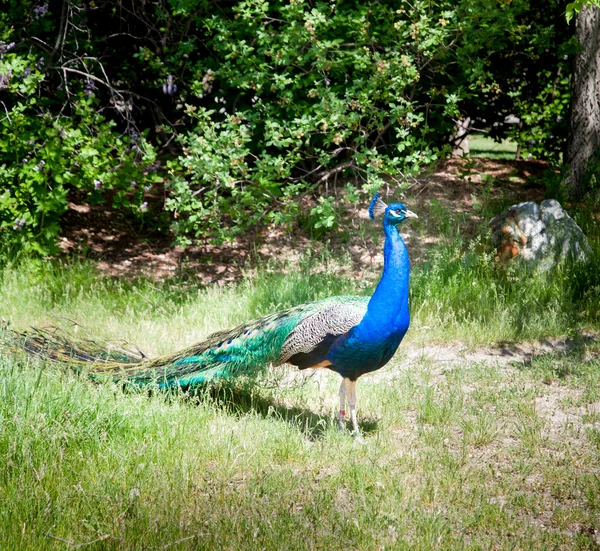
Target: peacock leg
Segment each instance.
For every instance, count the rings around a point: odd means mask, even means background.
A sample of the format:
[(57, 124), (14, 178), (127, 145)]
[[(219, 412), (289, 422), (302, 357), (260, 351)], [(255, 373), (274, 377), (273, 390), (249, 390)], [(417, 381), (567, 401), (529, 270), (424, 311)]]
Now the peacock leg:
[(344, 379), (347, 380), (347, 388), (346, 388), (348, 404), (349, 404), (350, 412), (354, 433), (355, 435), (360, 436), (360, 432), (357, 421), (356, 412), (357, 399), (356, 392), (356, 381), (351, 381), (348, 379)]
[(348, 379), (342, 379), (342, 383), (341, 383), (339, 391), (340, 405), (339, 412), (337, 416), (338, 420), (338, 428), (343, 431), (345, 427), (345, 410), (346, 400), (345, 383)]

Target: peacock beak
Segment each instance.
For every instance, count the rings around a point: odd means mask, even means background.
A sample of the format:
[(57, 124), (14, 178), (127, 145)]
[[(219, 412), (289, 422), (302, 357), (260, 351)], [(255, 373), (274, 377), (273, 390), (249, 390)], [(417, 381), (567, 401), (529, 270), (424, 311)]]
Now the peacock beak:
[(409, 210), (405, 210), (407, 211), (404, 211), (404, 215), (405, 219), (411, 218), (418, 219), (418, 217), (416, 214)]

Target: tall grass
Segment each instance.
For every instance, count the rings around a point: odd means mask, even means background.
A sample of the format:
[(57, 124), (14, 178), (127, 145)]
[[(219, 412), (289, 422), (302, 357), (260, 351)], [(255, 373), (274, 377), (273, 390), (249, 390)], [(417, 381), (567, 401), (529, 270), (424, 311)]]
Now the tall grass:
[[(275, 311), (329, 296), (360, 293), (357, 283), (336, 276), (335, 268), (327, 269), (327, 263), (336, 264), (329, 257), (317, 263), (309, 254), (301, 262), (284, 273), (269, 266), (260, 267), (254, 275), (249, 275), (236, 285), (204, 287), (178, 281), (155, 282), (142, 278), (132, 281), (101, 277), (89, 261), (74, 261), (66, 263), (29, 264), (22, 262), (17, 266), (7, 266), (0, 273), (0, 316), (9, 321), (17, 328), (23, 329), (29, 326), (50, 324), (68, 328), (75, 322), (74, 330), (107, 339), (125, 340), (138, 345), (146, 352), (152, 354), (171, 352), (177, 347), (196, 342), (208, 334)], [(320, 268), (317, 272), (310, 268), (316, 262)]]
[(588, 262), (564, 264), (549, 272), (536, 274), (520, 269), (508, 269), (497, 264), (492, 253), (477, 251), (477, 241), (466, 254), (462, 254), (460, 245), (436, 252), (430, 262), (414, 271), (412, 276), (411, 299), (415, 329), (426, 332), (426, 338), (464, 340), (476, 344), (494, 341), (534, 339), (563, 334), (576, 330), (597, 328), (600, 317), (600, 256), (597, 246)]
[[(471, 363), (438, 365), (424, 357), (399, 370), (395, 360), (383, 371), (359, 380), (359, 419), (366, 442), (362, 445), (335, 428), (338, 376), (325, 370), (299, 384), (283, 369), (251, 382), (243, 380), (200, 388), (194, 395), (124, 390), (115, 384), (97, 384), (57, 366), (6, 354), (0, 347), (0, 550), (79, 549), (97, 550), (154, 549), (414, 549), (418, 550), (507, 549), (593, 549), (600, 505), (598, 404), (600, 364), (584, 355), (534, 358), (531, 365), (509, 368)], [(109, 340), (126, 339), (151, 355), (170, 352), (200, 340), (211, 332), (278, 309), (331, 295), (371, 293), (379, 274), (355, 282), (337, 275), (346, 258), (306, 256), (297, 266), (261, 266), (236, 285), (203, 287), (184, 281), (126, 281), (100, 277), (89, 262), (8, 265), (0, 271), (0, 314), (18, 328), (49, 323)], [(537, 275), (498, 268), (482, 238), (469, 247), (450, 223), (448, 239), (412, 272), (411, 298), (413, 325), (404, 344), (460, 339), (474, 343), (548, 336), (597, 326), (599, 307), (598, 241), (592, 233), (595, 253), (588, 264), (566, 265), (549, 274)]]
[[(22, 329), (32, 325), (54, 324), (69, 329), (75, 321), (74, 331), (88, 331), (91, 336), (134, 343), (149, 355), (168, 353), (198, 341), (210, 333), (274, 311), (333, 295), (353, 294), (370, 295), (380, 275), (375, 271), (365, 280), (353, 280), (338, 276), (339, 266), (348, 261), (326, 255), (318, 259), (307, 255), (296, 266), (261, 266), (235, 285), (206, 287), (173, 281), (156, 283), (146, 279), (129, 281), (100, 277), (89, 262), (51, 263), (29, 269), (26, 263), (0, 271), (0, 315)], [(585, 263), (565, 264), (550, 272), (538, 274), (498, 266), (484, 240), (476, 239), (466, 248), (463, 240), (454, 236), (449, 243), (434, 250), (427, 261), (412, 269), (410, 293), (412, 328), (406, 339), (433, 342), (460, 340), (475, 344), (512, 340), (536, 339), (597, 327), (600, 316), (600, 249), (595, 240), (591, 258)]]

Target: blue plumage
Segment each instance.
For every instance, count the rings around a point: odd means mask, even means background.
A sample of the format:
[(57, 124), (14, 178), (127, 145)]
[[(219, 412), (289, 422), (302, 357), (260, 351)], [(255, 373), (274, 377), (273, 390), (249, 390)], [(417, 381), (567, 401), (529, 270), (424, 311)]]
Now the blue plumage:
[[(354, 382), (361, 375), (378, 369), (387, 363), (396, 350), (408, 328), (410, 321), (408, 299), (410, 264), (406, 247), (397, 229), (398, 224), (407, 218), (415, 217), (403, 204), (395, 203), (386, 208), (383, 223), (386, 238), (384, 248), (384, 268), (381, 280), (369, 302), (367, 311), (360, 323), (337, 341), (330, 354), (334, 370)], [(377, 194), (370, 207), (381, 200)]]
[(345, 402), (349, 404), (353, 426), (357, 433), (355, 382), (361, 375), (379, 369), (391, 359), (409, 326), (410, 320), (408, 300), (410, 264), (407, 250), (397, 228), (405, 219), (418, 218), (401, 203), (386, 205), (377, 193), (368, 207), (371, 218), (382, 217), (385, 236), (383, 274), (372, 297), (333, 297), (280, 312), (243, 324), (233, 329), (214, 333), (202, 342), (172, 355), (149, 360), (125, 352), (102, 349), (90, 341), (70, 340), (42, 331), (20, 335), (22, 348), (48, 359), (67, 363), (75, 368), (85, 366), (95, 379), (108, 377), (138, 385), (157, 384), (161, 387), (188, 387), (218, 377), (232, 377), (239, 373), (251, 373), (272, 364), (290, 363), (301, 368), (327, 368), (341, 375), (339, 423), (341, 427), (345, 418)]

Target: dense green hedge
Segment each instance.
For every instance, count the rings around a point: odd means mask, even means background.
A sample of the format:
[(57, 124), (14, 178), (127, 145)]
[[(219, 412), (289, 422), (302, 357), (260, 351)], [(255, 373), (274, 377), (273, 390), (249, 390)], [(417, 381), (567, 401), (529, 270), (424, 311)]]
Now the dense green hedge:
[[(109, 1), (0, 1), (0, 240), (7, 246), (33, 249), (41, 254), (52, 252), (70, 192), (77, 189), (97, 201), (110, 200), (139, 217), (147, 215), (149, 186), (165, 186), (163, 211), (182, 242), (206, 235), (222, 239), (263, 220), (286, 223), (299, 212), (298, 197), (309, 192), (321, 197), (310, 218), (313, 225), (327, 228), (336, 224), (335, 208), (327, 197), (333, 188), (357, 197), (389, 182), (397, 186), (448, 151), (455, 120), (467, 116), (501, 136), (509, 132), (522, 144), (524, 154), (557, 158), (564, 141), (571, 42), (562, 3), (553, 0), (540, 9), (523, 0), (491, 2), (481, 0), (392, 2), (260, 0), (222, 2), (205, 0)], [(510, 129), (502, 124), (507, 113), (520, 115), (524, 125)]]

